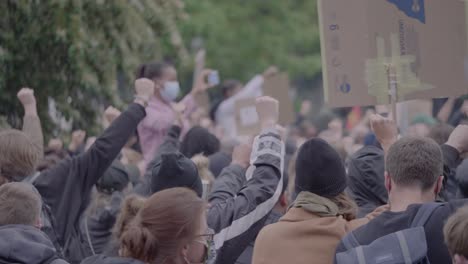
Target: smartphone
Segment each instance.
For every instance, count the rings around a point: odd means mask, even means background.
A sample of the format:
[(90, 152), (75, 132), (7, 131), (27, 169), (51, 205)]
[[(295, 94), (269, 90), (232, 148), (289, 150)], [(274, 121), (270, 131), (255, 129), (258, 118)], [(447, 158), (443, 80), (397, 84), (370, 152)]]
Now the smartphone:
[(209, 85), (212, 86), (214, 86), (219, 85), (220, 81), (219, 75), (218, 71), (212, 71), (208, 76), (208, 80), (207, 80)]

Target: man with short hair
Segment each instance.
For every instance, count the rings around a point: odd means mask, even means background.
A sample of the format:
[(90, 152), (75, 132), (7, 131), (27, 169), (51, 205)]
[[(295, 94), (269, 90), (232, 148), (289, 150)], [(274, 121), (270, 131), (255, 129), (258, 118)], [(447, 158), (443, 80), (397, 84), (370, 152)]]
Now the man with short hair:
[[(441, 148), (433, 139), (409, 137), (397, 140), (397, 130), (394, 122), (380, 116), (374, 116), (371, 121), (374, 132), (385, 152), (386, 160), (385, 185), (388, 191), (390, 210), (381, 214), (366, 225), (354, 231), (353, 234), (360, 246), (369, 245), (377, 239), (386, 235), (409, 228), (418, 211), (422, 204), (434, 202), (443, 186), (443, 170), (444, 158), (446, 163), (452, 163), (447, 159), (458, 159), (460, 154), (468, 151), (468, 126), (462, 125), (456, 128), (445, 145)], [(451, 263), (451, 258), (447, 248), (444, 243), (442, 230), (445, 220), (459, 207), (465, 204), (465, 199), (444, 204), (435, 209), (424, 226), (428, 250), (428, 256), (430, 263)], [(342, 241), (337, 249), (337, 253), (347, 251)]]
[(449, 218), (444, 228), (444, 233), (445, 241), (448, 247), (449, 251), (453, 257), (453, 264), (468, 264), (468, 207), (464, 206), (466, 207), (461, 208), (453, 215)]
[(4, 184), (0, 188), (0, 263), (49, 264), (59, 264), (68, 263), (59, 258), (54, 246), (46, 234), (40, 230), (42, 223), (40, 216), (42, 205), (41, 198), (39, 194), (32, 185), (25, 183), (13, 182)]
[[(87, 257), (90, 253), (85, 246), (85, 241), (80, 231), (79, 220), (86, 207), (93, 187), (118, 155), (122, 148), (133, 134), (138, 124), (146, 115), (145, 107), (150, 97), (154, 92), (154, 83), (147, 79), (139, 79), (135, 81), (136, 93), (134, 103), (130, 104), (127, 110), (122, 113), (113, 113), (115, 119), (112, 123), (86, 152), (62, 161), (54, 167), (42, 172), (38, 176), (35, 171), (39, 156), (36, 145), (30, 136), (16, 130), (8, 130), (0, 132), (0, 185), (10, 182), (26, 181), (33, 184), (41, 196), (43, 202), (42, 211), (42, 231), (47, 234), (59, 253), (65, 257), (71, 264), (80, 263), (83, 258)], [(25, 115), (31, 114), (27, 109), (33, 109), (32, 113), (37, 115), (36, 102), (32, 89), (22, 101), (25, 106)]]

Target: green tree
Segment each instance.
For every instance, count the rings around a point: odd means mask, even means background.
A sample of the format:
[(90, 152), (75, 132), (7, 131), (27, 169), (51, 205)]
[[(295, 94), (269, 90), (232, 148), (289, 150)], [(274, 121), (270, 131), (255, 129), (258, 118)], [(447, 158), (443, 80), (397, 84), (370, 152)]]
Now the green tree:
[[(53, 98), (57, 103), (58, 110), (68, 119), (72, 119), (76, 126), (96, 132), (96, 113), (100, 112), (105, 103), (120, 103), (117, 87), (118, 76), (121, 81), (120, 86), (130, 90), (130, 82), (133, 78), (133, 72), (141, 62), (161, 58), (161, 39), (167, 35), (177, 40), (176, 29), (167, 26), (173, 24), (181, 10), (176, 1), (162, 0), (44, 0), (0, 0), (0, 115), (6, 116), (16, 126), (21, 114), (15, 96), (20, 87), (27, 86), (35, 89), (40, 109), (40, 114), (47, 132), (53, 132), (56, 125), (51, 122), (47, 112), (48, 99)], [(186, 52), (179, 46), (173, 51), (179, 58), (183, 58)]]
[[(227, 78), (236, 78), (247, 80), (257, 73), (262, 71), (271, 64), (276, 64), (283, 70), (289, 72), (293, 79), (302, 78), (315, 78), (321, 71), (320, 46), (317, 12), (317, 5), (315, 0), (293, 0), (289, 1), (279, 0), (238, 0), (230, 1), (208, 0), (185, 0), (185, 11), (189, 16), (185, 19), (178, 20), (178, 26), (186, 46), (190, 47), (196, 39), (201, 38), (207, 51), (207, 65), (219, 69), (222, 77)], [(164, 52), (171, 53), (170, 45)]]

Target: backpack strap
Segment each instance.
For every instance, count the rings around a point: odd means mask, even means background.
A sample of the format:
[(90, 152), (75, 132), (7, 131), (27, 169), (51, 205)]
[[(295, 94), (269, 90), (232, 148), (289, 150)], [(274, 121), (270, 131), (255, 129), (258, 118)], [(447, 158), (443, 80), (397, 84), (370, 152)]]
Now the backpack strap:
[(346, 250), (350, 250), (360, 246), (360, 244), (357, 240), (355, 234), (354, 236), (354, 232), (349, 232), (342, 240), (343, 244)]
[(96, 255), (91, 239), (89, 232), (88, 223), (88, 216), (85, 216), (84, 219), (85, 231), (87, 239), (87, 241), (93, 256)]
[(415, 227), (424, 226), (432, 214), (439, 206), (443, 205), (443, 203), (426, 203), (428, 204), (423, 204), (419, 209), (416, 215), (411, 224), (411, 227)]
[(405, 263), (406, 264), (411, 264), (412, 262), (410, 252), (407, 241), (402, 231), (401, 231), (396, 232), (396, 233), (400, 246), (403, 256)]

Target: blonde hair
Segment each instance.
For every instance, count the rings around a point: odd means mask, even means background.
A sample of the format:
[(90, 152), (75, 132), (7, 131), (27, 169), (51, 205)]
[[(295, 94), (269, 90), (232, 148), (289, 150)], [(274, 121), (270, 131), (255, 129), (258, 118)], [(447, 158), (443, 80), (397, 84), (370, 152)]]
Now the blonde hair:
[(354, 200), (349, 197), (345, 192), (342, 192), (342, 193), (330, 199), (333, 202), (338, 206), (339, 212), (338, 214), (342, 216), (345, 220), (350, 221), (356, 219), (357, 211), (358, 211), (358, 207), (354, 201)]
[(145, 198), (135, 195), (129, 195), (124, 201), (121, 206), (121, 210), (116, 221), (113, 232), (116, 239), (119, 240), (124, 232), (126, 231), (130, 222), (134, 219), (146, 200)]
[(210, 165), (209, 159), (205, 156), (201, 154), (199, 154), (194, 156), (191, 160), (195, 163), (196, 167), (197, 167), (198, 173), (203, 183), (203, 181), (209, 182), (208, 183), (207, 193), (211, 192), (210, 191), (215, 178), (209, 168), (209, 163)]
[(461, 208), (447, 220), (443, 230), (446, 243), (450, 253), (453, 255), (457, 254), (468, 258), (468, 206), (466, 206)]
[(39, 161), (40, 154), (37, 147), (27, 135), (21, 131), (13, 129), (9, 129), (0, 132), (0, 176), (6, 179), (6, 181), (21, 181), (25, 178), (33, 174)]

